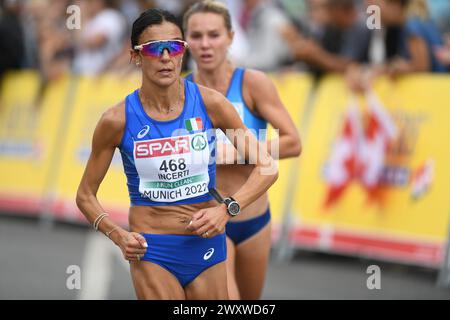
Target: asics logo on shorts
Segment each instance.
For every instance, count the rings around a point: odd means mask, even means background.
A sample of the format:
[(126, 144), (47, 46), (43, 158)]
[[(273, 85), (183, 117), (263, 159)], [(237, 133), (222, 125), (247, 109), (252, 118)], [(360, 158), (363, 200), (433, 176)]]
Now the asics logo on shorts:
[(145, 125), (141, 131), (139, 131), (138, 135), (137, 133), (137, 138), (141, 139), (142, 138), (148, 133), (150, 129), (149, 125)]
[(204, 260), (208, 260), (214, 253), (214, 248), (210, 248), (205, 254), (203, 258)]

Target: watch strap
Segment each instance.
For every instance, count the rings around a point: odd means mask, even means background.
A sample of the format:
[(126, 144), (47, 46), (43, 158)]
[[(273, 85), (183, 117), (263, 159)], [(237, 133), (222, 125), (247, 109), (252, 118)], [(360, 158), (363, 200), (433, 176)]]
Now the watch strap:
[(210, 188), (209, 191), (210, 194), (214, 197), (216, 201), (220, 203), (224, 203), (224, 199), (223, 198), (218, 192), (215, 188)]

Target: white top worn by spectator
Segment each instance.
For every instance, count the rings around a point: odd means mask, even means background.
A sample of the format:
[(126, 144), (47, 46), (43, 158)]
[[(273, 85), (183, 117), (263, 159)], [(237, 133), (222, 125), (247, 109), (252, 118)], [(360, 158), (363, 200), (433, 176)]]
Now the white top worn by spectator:
[(281, 29), (290, 23), (288, 19), (280, 9), (267, 3), (263, 2), (253, 10), (248, 27), (245, 33), (248, 43), (249, 51), (245, 57), (240, 59), (236, 59), (236, 64), (251, 68), (267, 71), (271, 71), (277, 68), (284, 62), (291, 59), (291, 54), (288, 46), (285, 42), (281, 35)]
[(241, 10), (242, 4), (241, 0), (218, 0), (227, 6), (230, 13), (231, 18), (232, 22), (232, 28), (234, 32), (234, 36), (233, 41), (229, 49), (229, 58), (233, 61), (240, 61), (244, 59), (247, 55), (249, 51), (247, 38), (245, 34), (241, 27), (237, 18)]
[(166, 10), (177, 16), (181, 14), (185, 4), (183, 2), (185, 1), (175, 0), (155, 0), (155, 6), (162, 9)]
[(125, 19), (115, 10), (111, 9), (105, 9), (95, 16), (83, 26), (82, 24), (81, 35), (83, 40), (96, 37), (102, 34), (106, 36), (106, 40), (101, 46), (94, 48), (88, 48), (82, 45), (78, 50), (75, 57), (74, 66), (74, 72), (80, 74), (95, 75), (103, 71), (107, 66), (110, 61), (120, 53), (123, 45), (123, 38), (126, 27)]

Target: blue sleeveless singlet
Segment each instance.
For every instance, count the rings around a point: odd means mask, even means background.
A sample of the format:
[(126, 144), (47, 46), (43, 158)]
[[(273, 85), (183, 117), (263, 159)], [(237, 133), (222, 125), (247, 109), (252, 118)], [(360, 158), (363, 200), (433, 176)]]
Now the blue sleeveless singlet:
[(201, 203), (213, 199), (207, 191), (215, 186), (216, 175), (215, 152), (215, 130), (206, 110), (201, 94), (197, 85), (189, 81), (185, 81), (185, 101), (182, 112), (177, 118), (167, 121), (158, 121), (150, 117), (144, 110), (139, 97), (138, 89), (127, 96), (125, 102), (126, 123), (123, 136), (119, 147), (126, 176), (131, 205), (141, 205), (156, 206)]

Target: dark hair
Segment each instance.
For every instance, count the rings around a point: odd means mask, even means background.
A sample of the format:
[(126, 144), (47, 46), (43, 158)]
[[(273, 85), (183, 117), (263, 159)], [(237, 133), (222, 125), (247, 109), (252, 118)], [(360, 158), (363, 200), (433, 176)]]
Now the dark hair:
[(404, 7), (408, 6), (411, 1), (409, 0), (401, 0), (401, 5)]
[(409, 5), (410, 0), (389, 0), (389, 2), (394, 3), (398, 3), (401, 7), (405, 7)]
[(342, 8), (346, 9), (356, 7), (356, 0), (328, 0), (328, 6), (332, 8)]
[(119, 6), (118, 1), (119, 0), (104, 0), (104, 3), (105, 7), (114, 9), (118, 9)]
[(133, 23), (132, 27), (131, 38), (131, 45), (133, 49), (138, 43), (139, 37), (146, 28), (155, 25), (159, 25), (166, 21), (175, 24), (180, 30), (182, 34), (183, 40), (184, 38), (183, 31), (177, 19), (173, 14), (168, 11), (162, 9), (152, 8), (142, 13)]

